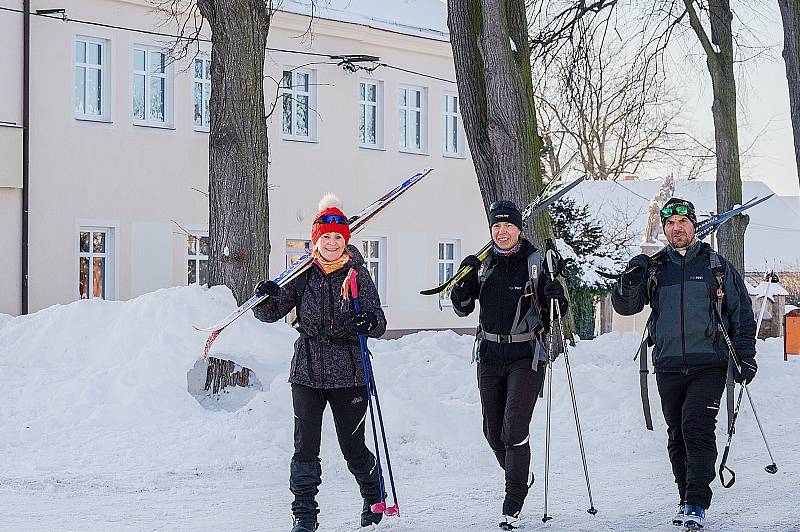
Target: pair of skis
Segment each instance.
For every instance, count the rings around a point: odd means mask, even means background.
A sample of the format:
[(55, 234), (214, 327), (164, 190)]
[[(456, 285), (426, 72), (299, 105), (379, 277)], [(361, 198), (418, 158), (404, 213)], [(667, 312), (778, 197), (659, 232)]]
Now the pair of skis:
[[(697, 240), (702, 240), (717, 230), (723, 224), (735, 216), (771, 198), (775, 194), (771, 194), (762, 198), (755, 197), (740, 206), (723, 213), (717, 214), (710, 217), (697, 223), (695, 229), (695, 233)], [(630, 269), (620, 274), (615, 274), (597, 270), (598, 274), (603, 277), (614, 280), (618, 280), (624, 275), (633, 271)]]
[[(585, 180), (585, 176), (580, 177), (554, 192), (562, 175), (569, 167), (575, 156), (576, 152), (561, 169), (536, 196), (532, 202), (528, 204), (522, 212), (522, 220), (526, 220), (547, 208)], [(421, 295), (433, 295), (448, 292), (454, 286), (468, 276), (473, 269), (471, 266), (464, 266), (457, 271), (454, 276), (437, 287), (420, 291)], [(482, 262), (488, 257), (493, 243), (490, 241), (474, 255)]]
[[(349, 219), (350, 234), (355, 234), (363, 228), (367, 222), (372, 219), (392, 202), (407, 191), (430, 173), (433, 169), (425, 169), (408, 178), (399, 185), (371, 203)], [(268, 298), (269, 296), (256, 294), (216, 324), (206, 327), (195, 327), (195, 329), (210, 333), (204, 348), (204, 358), (208, 357), (212, 345), (221, 332), (237, 319)], [(313, 262), (313, 256), (311, 251), (307, 251), (273, 280), (280, 286), (284, 286), (301, 275), (310, 268)]]

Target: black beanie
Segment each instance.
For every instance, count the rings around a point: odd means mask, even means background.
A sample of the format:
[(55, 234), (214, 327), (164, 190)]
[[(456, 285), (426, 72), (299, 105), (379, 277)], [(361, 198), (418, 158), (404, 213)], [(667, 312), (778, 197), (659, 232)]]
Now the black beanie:
[(693, 226), (697, 226), (697, 221), (695, 209), (694, 205), (690, 201), (674, 197), (666, 202), (662, 208), (661, 216), (661, 220), (662, 226), (664, 225), (669, 216), (664, 217), (663, 210), (667, 208), (679, 205), (683, 205), (687, 207), (687, 212), (685, 216), (692, 222)]
[(489, 225), (490, 227), (496, 223), (503, 222), (511, 223), (516, 226), (522, 231), (523, 229), (523, 224), (522, 215), (517, 206), (512, 201), (504, 200), (500, 200), (491, 204), (489, 214)]

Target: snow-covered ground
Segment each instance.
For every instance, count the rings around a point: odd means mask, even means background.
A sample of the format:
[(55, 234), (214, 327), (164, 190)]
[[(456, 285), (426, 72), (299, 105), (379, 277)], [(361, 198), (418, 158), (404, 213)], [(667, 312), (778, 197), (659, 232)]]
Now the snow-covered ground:
[[(262, 389), (239, 390), (216, 403), (194, 397), (205, 376), (200, 356), (206, 336), (191, 327), (213, 322), (234, 307), (234, 300), (224, 288), (183, 287), (158, 291), (127, 302), (81, 301), (18, 318), (0, 317), (0, 489), (0, 530), (234, 530), (289, 531), (288, 463), (292, 452), (293, 419), (287, 375), (295, 333), (285, 324), (264, 325), (248, 315), (219, 337), (213, 352), (253, 369)], [(638, 365), (631, 360), (639, 337), (612, 334), (579, 344), (570, 353), (597, 515), (591, 517), (562, 358), (557, 361), (554, 377), (553, 434), (549, 510), (554, 520), (542, 524), (545, 402), (538, 404), (532, 426), (536, 481), (524, 510), (525, 530), (674, 530), (668, 521), (677, 498), (665, 450), (666, 436), (654, 383), (650, 390), (656, 431), (644, 430), (638, 386)], [(482, 435), (474, 365), (470, 364), (471, 339), (446, 332), (422, 332), (399, 340), (370, 342), (398, 488), (402, 517), (387, 519), (377, 528), (388, 531), (496, 530), (502, 496), (502, 475)], [(737, 472), (736, 486), (726, 491), (715, 481), (715, 498), (708, 520), (708, 530), (800, 530), (798, 475), (800, 443), (800, 360), (783, 361), (781, 339), (759, 342), (759, 374), (751, 389), (780, 471), (772, 476), (762, 470), (769, 461), (749, 406), (743, 408), (728, 464)], [(331, 419), (327, 417), (323, 435), (320, 531), (358, 531), (359, 500), (356, 486), (338, 450)], [(724, 413), (717, 442), (724, 446)]]

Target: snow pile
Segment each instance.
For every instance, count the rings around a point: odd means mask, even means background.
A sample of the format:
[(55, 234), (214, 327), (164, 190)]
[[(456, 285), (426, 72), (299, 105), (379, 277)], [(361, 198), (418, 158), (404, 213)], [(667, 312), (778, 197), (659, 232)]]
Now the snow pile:
[[(191, 327), (213, 322), (236, 306), (228, 290), (183, 287), (161, 290), (127, 302), (81, 301), (22, 317), (0, 319), (0, 386), (5, 396), (0, 405), (0, 511), (9, 530), (205, 530), (228, 529), (289, 530), (288, 463), (292, 453), (293, 420), (287, 375), (295, 333), (286, 323), (263, 324), (248, 314), (218, 338), (212, 353), (253, 369), (262, 389), (238, 390), (226, 399), (228, 408), (208, 408), (187, 391), (205, 376), (197, 362), (207, 335)], [(654, 384), (650, 389), (656, 431), (644, 431), (639, 397), (637, 364), (631, 360), (639, 340), (635, 334), (612, 334), (578, 344), (570, 353), (595, 503), (600, 512), (594, 519), (583, 512), (588, 506), (563, 358), (556, 361), (554, 375), (550, 513), (557, 518), (546, 526), (540, 525), (545, 400), (536, 408), (531, 431), (536, 483), (526, 505), (528, 529), (577, 530), (627, 530), (660, 529), (676, 499), (665, 449), (665, 429)], [(421, 332), (398, 340), (370, 342), (403, 515), (380, 526), (390, 531), (427, 531), (455, 525), (458, 530), (490, 530), (495, 524), (503, 491), (501, 473), (483, 438), (474, 366), (469, 363), (473, 339), (448, 332)], [(743, 407), (729, 463), (737, 473), (737, 487), (725, 491), (715, 484), (717, 496), (709, 524), (716, 530), (754, 529), (768, 515), (776, 516), (779, 530), (797, 529), (800, 519), (791, 497), (774, 498), (775, 493), (795, 491), (800, 401), (796, 393), (800, 361), (782, 362), (782, 340), (759, 341), (759, 376), (751, 388), (781, 471), (773, 477), (762, 471), (768, 460), (749, 407)], [(326, 414), (322, 443), (323, 483), (320, 500), (324, 530), (357, 530), (358, 493), (338, 450), (331, 418)]]

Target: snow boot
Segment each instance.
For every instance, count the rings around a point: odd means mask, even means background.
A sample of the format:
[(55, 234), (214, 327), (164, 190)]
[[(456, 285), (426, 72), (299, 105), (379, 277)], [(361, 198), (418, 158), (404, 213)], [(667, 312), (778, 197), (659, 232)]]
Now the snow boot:
[(682, 501), (678, 503), (675, 511), (675, 515), (672, 520), (672, 524), (676, 526), (683, 526), (685, 518), (685, 502)]
[(363, 499), (363, 505), (361, 515), (361, 519), (360, 523), (361, 527), (367, 527), (371, 525), (378, 524), (382, 519), (384, 513), (373, 513), (371, 509), (372, 504), (380, 502), (379, 500), (371, 503), (368, 499)]
[(512, 531), (518, 528), (519, 519), (507, 515), (503, 515), (499, 524), (500, 529), (506, 531)]
[(306, 515), (300, 515), (294, 517), (293, 523), (293, 527), (290, 532), (315, 532), (319, 526), (316, 516)]
[(684, 526), (686, 530), (702, 530), (704, 526), (705, 510), (700, 506), (687, 503), (685, 506)]
[(517, 499), (507, 494), (504, 499), (502, 512), (504, 513), (498, 526), (503, 530), (513, 530), (518, 528), (519, 516), (523, 503)]

